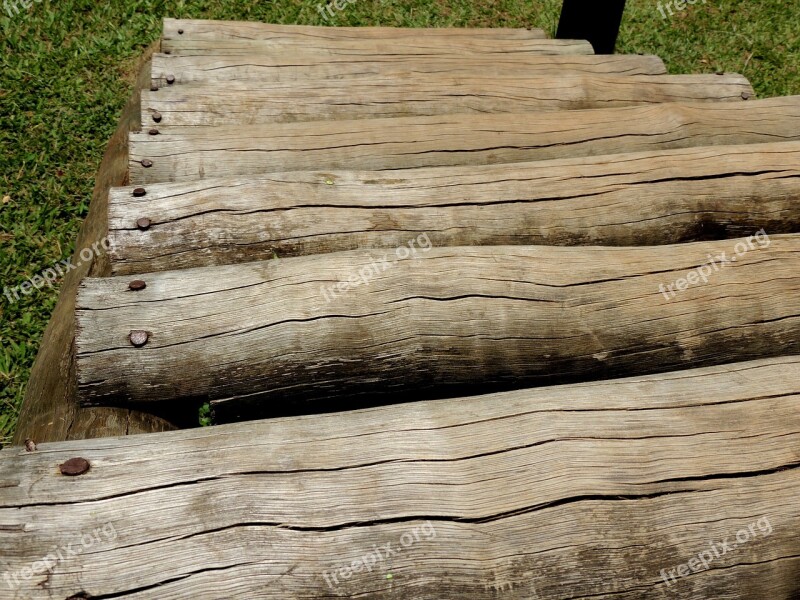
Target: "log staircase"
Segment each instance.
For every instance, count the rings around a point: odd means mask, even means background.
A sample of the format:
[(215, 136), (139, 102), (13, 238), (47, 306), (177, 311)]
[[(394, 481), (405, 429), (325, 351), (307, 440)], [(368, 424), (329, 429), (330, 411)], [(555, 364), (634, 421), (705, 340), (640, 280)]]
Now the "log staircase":
[[(337, 28), (165, 19), (162, 40), (143, 57), (138, 83), (104, 158), (77, 249), (29, 382), (14, 447), (0, 451), (0, 599), (357, 598), (448, 599), (795, 599), (800, 593), (800, 97), (756, 99), (748, 81), (738, 74), (670, 75), (656, 56), (595, 55), (586, 41), (548, 39), (542, 30)], [(216, 426), (197, 428), (198, 412), (204, 404), (212, 409)]]

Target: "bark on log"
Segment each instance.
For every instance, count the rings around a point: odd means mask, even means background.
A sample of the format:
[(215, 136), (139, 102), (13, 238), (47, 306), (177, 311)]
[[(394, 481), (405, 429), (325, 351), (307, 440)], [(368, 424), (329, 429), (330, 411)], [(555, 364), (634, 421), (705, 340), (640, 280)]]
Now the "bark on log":
[(175, 43), (181, 41), (249, 42), (278, 42), (295, 41), (300, 45), (308, 46), (316, 41), (324, 43), (371, 40), (387, 43), (396, 40), (405, 41), (429, 38), (455, 41), (476, 39), (519, 40), (544, 39), (548, 37), (542, 29), (526, 28), (467, 28), (459, 27), (417, 28), (361, 26), (357, 27), (337, 27), (277, 24), (246, 21), (225, 21), (164, 18), (163, 22), (162, 49), (175, 50)]
[[(80, 400), (86, 405), (121, 405), (152, 402), (177, 406), (200, 397), (212, 400), (221, 421), (279, 413), (285, 410), (327, 410), (369, 403), (431, 398), (593, 378), (655, 372), (800, 352), (800, 235), (776, 236), (745, 240), (630, 248), (488, 247), (432, 248), (424, 232), (395, 250), (367, 250), (144, 275), (146, 290), (129, 291), (130, 277), (86, 279), (79, 289), (77, 346)], [(697, 279), (702, 266), (706, 284)]]
[[(132, 187), (111, 189), (109, 201), (109, 251), (113, 274), (120, 275), (236, 263), (365, 248), (395, 248), (425, 230), (435, 246), (526, 245), (651, 245), (745, 236), (762, 228), (771, 233), (800, 233), (800, 141), (768, 144), (712, 147), (487, 166), (405, 169), (400, 172), (287, 172), (255, 178), (235, 178), (147, 185), (145, 197), (134, 197)], [(276, 151), (287, 167), (324, 169), (349, 158), (335, 142), (334, 151), (311, 152), (294, 161), (297, 153)], [(243, 167), (233, 162), (240, 153), (196, 151), (182, 159), (200, 161), (201, 170), (212, 163), (221, 171)], [(184, 176), (177, 163), (155, 160), (162, 170)], [(151, 221), (145, 232), (135, 224), (143, 216)], [(171, 155), (177, 144), (168, 141), (161, 150)], [(400, 164), (386, 162), (385, 168), (399, 168)], [(231, 147), (224, 137), (219, 147)]]
[[(76, 401), (76, 379), (74, 350), (75, 316), (75, 302), (78, 284), (83, 277), (107, 275), (111, 269), (106, 256), (94, 250), (102, 248), (102, 241), (107, 235), (108, 213), (107, 199), (109, 189), (113, 186), (125, 185), (128, 181), (128, 131), (140, 128), (140, 89), (147, 85), (150, 68), (149, 58), (156, 46), (152, 46), (144, 55), (140, 64), (139, 75), (132, 97), (123, 111), (117, 131), (110, 140), (98, 172), (89, 211), (81, 229), (71, 263), (75, 268), (66, 272), (56, 306), (43, 336), (38, 354), (31, 371), (13, 440), (14, 445), (21, 445), (28, 437), (38, 443), (43, 442), (134, 434), (173, 429), (172, 425), (163, 419), (133, 410), (104, 408), (80, 409)], [(83, 260), (80, 253), (88, 248), (92, 259)]]
[(721, 77), (713, 75), (617, 76), (567, 75), (557, 77), (538, 77), (521, 80), (499, 77), (444, 77), (416, 76), (412, 84), (390, 77), (366, 77), (353, 80), (332, 80), (273, 83), (255, 90), (249, 83), (222, 85), (187, 85), (143, 93), (143, 123), (151, 123), (155, 120), (162, 125), (199, 125), (242, 124), (437, 115), (460, 113), (492, 113), (572, 110), (615, 107), (670, 102), (721, 102), (744, 103), (743, 98), (752, 98), (752, 88), (743, 76), (732, 74)]
[(282, 82), (315, 81), (333, 79), (352, 79), (381, 76), (408, 82), (420, 75), (459, 77), (471, 77), (491, 74), (497, 77), (512, 77), (521, 78), (563, 75), (569, 73), (624, 75), (666, 75), (666, 68), (662, 60), (656, 56), (613, 55), (609, 56), (579, 55), (550, 56), (522, 55), (507, 58), (419, 56), (376, 55), (361, 57), (323, 57), (298, 51), (288, 55), (269, 57), (263, 55), (188, 57), (158, 54), (153, 57), (152, 84), (161, 87), (166, 86), (166, 75), (173, 75), (179, 83), (213, 84), (248, 81), (258, 87)]
[[(800, 563), (800, 473), (797, 448), (800, 441), (800, 359), (789, 357), (631, 379), (397, 406), (357, 412), (266, 421), (113, 440), (46, 445), (34, 454), (10, 448), (0, 452), (0, 519), (4, 532), (4, 568), (11, 574), (68, 545), (80, 551), (57, 561), (51, 570), (20, 581), (19, 597), (62, 599), (83, 591), (87, 597), (152, 600), (240, 598), (311, 599), (338, 597), (426, 599), (439, 598), (558, 600), (568, 597), (639, 600), (643, 598), (796, 600)], [(58, 465), (75, 456), (89, 460), (92, 470), (76, 479), (58, 475)], [(341, 571), (377, 548), (382, 550), (371, 570)], [(717, 551), (706, 568), (697, 567), (697, 556), (712, 544)], [(99, 528), (98, 537), (87, 550), (80, 539)], [(692, 564), (690, 577), (677, 576), (677, 566)]]

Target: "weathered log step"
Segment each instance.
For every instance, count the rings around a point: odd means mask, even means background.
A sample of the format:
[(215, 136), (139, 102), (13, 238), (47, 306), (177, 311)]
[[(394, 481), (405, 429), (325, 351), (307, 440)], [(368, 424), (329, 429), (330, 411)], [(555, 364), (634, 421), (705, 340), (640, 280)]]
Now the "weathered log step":
[(567, 55), (591, 55), (595, 52), (587, 40), (545, 39), (538, 38), (518, 39), (492, 38), (488, 36), (438, 36), (427, 34), (414, 37), (397, 37), (391, 40), (371, 39), (344, 39), (326, 40), (318, 38), (306, 41), (294, 38), (276, 38), (266, 41), (171, 40), (167, 45), (171, 52), (183, 56), (240, 56), (263, 55), (269, 57), (287, 56), (296, 51), (320, 57), (372, 57), (377, 55), (416, 56), (437, 56), (462, 57), (466, 56), (507, 57), (530, 55), (548, 56)]
[(159, 54), (155, 55), (151, 72), (151, 84), (160, 87), (167, 85), (166, 78), (170, 74), (178, 84), (198, 83), (207, 84), (246, 81), (258, 86), (279, 82), (309, 81), (332, 79), (348, 79), (379, 76), (404, 80), (411, 86), (418, 75), (426, 75), (457, 77), (483, 76), (489, 73), (498, 77), (514, 77), (521, 78), (562, 75), (569, 72), (596, 74), (629, 75), (658, 75), (667, 73), (663, 60), (655, 56), (619, 55), (602, 56), (586, 55), (543, 56), (525, 54), (511, 57), (492, 57), (464, 56), (460, 57), (373, 55), (360, 57), (342, 56), (319, 56), (298, 50), (284, 55), (267, 57), (263, 55), (190, 57)]
[(187, 117), (185, 112), (158, 113), (162, 124), (150, 123), (145, 132), (130, 134), (130, 182), (137, 184), (168, 182), (296, 170), (362, 169), (371, 170), (507, 163), (661, 149), (673, 149), (707, 145), (757, 143), (800, 139), (800, 96), (742, 103), (680, 104), (574, 111), (566, 124), (561, 115), (549, 112), (485, 115), (463, 114), (397, 118), (209, 127), (173, 126), (167, 124)]
[[(351, 169), (374, 170), (507, 163), (728, 144), (745, 144), (800, 140), (800, 96), (741, 103), (665, 104), (572, 112), (566, 122), (562, 114), (551, 112), (486, 115), (464, 114), (398, 118), (213, 127), (171, 126), (167, 124), (202, 115), (182, 112), (176, 107), (166, 114), (159, 113), (163, 127), (151, 122), (146, 133), (130, 135), (130, 182), (136, 185), (284, 171)], [(203, 113), (202, 118), (210, 117), (213, 113)]]
[(426, 231), (394, 250), (364, 250), (137, 276), (147, 287), (131, 286), (131, 276), (84, 280), (79, 290), (77, 314), (78, 397), (84, 405), (166, 403), (174, 407), (199, 398), (211, 399), (221, 420), (276, 414), (288, 408), (322, 411), (342, 407), (343, 402), (385, 402), (447, 396), (609, 376), (644, 373), (800, 352), (800, 235), (768, 236), (765, 231), (752, 238), (655, 247), (579, 248), (523, 246), (434, 248)]
[[(438, 598), (562, 600), (567, 586), (570, 596), (611, 600), (659, 597), (795, 600), (800, 559), (800, 473), (797, 449), (800, 437), (800, 358), (786, 357), (639, 378), (395, 406), (358, 412), (256, 422), (214, 428), (99, 441), (44, 445), (33, 454), (17, 448), (0, 451), (0, 521), (4, 530), (4, 566), (12, 575), (66, 547), (82, 551), (60, 557), (33, 577), (19, 578), (19, 597), (62, 599), (83, 591), (86, 596), (161, 600), (184, 599), (188, 589), (197, 599), (353, 597), (423, 599)], [(76, 456), (87, 460), (91, 470), (77, 478), (61, 477), (58, 465)], [(93, 531), (90, 551), (80, 544)]]
[(204, 124), (220, 124), (219, 120), (240, 124), (433, 115), (474, 112), (485, 113), (570, 110), (614, 107), (667, 102), (741, 102), (752, 97), (752, 89), (744, 76), (731, 75), (603, 76), (574, 75), (528, 78), (522, 81), (513, 78), (483, 77), (444, 77), (418, 76), (411, 85), (390, 77), (372, 77), (353, 80), (329, 80), (271, 84), (255, 90), (247, 84), (231, 85), (192, 85), (146, 92), (143, 98), (143, 124), (160, 120), (165, 125)]
[(370, 40), (387, 43), (397, 40), (410, 41), (427, 38), (449, 40), (455, 43), (461, 40), (481, 39), (510, 40), (544, 39), (548, 37), (542, 29), (528, 28), (474, 28), (452, 27), (425, 28), (366, 26), (354, 27), (291, 25), (244, 21), (226, 21), (164, 18), (161, 48), (175, 51), (174, 43), (181, 41), (254, 42), (283, 42), (290, 40), (305, 46), (312, 45), (316, 42), (329, 43), (339, 41), (357, 41)]
[[(113, 274), (131, 274), (270, 259), (364, 248), (395, 248), (425, 230), (435, 246), (506, 245), (628, 245), (664, 244), (748, 235), (762, 228), (771, 233), (800, 233), (800, 141), (768, 144), (711, 147), (498, 165), (375, 171), (284, 172), (255, 178), (230, 178), (112, 189), (109, 198), (109, 254)], [(324, 168), (333, 157), (326, 153), (324, 157), (309, 156), (304, 168)], [(216, 161), (217, 168), (235, 170), (232, 159)], [(215, 154), (209, 151), (199, 167), (215, 160)], [(168, 171), (179, 167), (171, 161), (161, 166)], [(136, 225), (142, 219), (148, 220), (146, 229)]]

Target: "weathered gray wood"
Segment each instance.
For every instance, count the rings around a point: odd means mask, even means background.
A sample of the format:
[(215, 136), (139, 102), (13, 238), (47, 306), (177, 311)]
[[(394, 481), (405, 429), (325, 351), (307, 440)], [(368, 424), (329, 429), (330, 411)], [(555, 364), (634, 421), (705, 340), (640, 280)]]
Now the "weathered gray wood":
[[(222, 112), (184, 112), (177, 103), (160, 104), (162, 124), (150, 124), (160, 135), (131, 134), (131, 182), (137, 184), (179, 181), (293, 170), (382, 169), (504, 163), (705, 146), (760, 143), (800, 140), (800, 96), (736, 103), (663, 104), (606, 109), (573, 111), (566, 121), (560, 113), (546, 112), (503, 114), (461, 114), (398, 118), (208, 127), (187, 126), (190, 121), (230, 121), (248, 118), (243, 111), (233, 115)], [(146, 168), (140, 163), (147, 158), (152, 164)]]
[(268, 56), (261, 54), (241, 56), (204, 56), (196, 57), (155, 55), (152, 70), (152, 84), (162, 87), (166, 85), (165, 76), (174, 75), (178, 84), (195, 83), (207, 84), (246, 81), (262, 86), (274, 83), (338, 79), (351, 79), (380, 76), (410, 82), (420, 75), (458, 77), (470, 77), (486, 75), (521, 78), (564, 75), (571, 72), (578, 73), (624, 75), (658, 75), (667, 73), (663, 61), (656, 56), (618, 55), (603, 56), (585, 55), (544, 56), (523, 54), (507, 57), (463, 56), (459, 57), (437, 56), (370, 55), (366, 56), (321, 56), (299, 50), (284, 55)]
[[(152, 131), (131, 134), (131, 174), (135, 183), (151, 183), (292, 170), (353, 169), (401, 169), (415, 167), (506, 163), (656, 149), (670, 149), (706, 145), (773, 142), (800, 138), (800, 96), (735, 104), (673, 104), (578, 111), (570, 115), (568, 126), (560, 115), (546, 112), (499, 114), (460, 114), (417, 117), (238, 125), (212, 127), (152, 125)], [(147, 168), (140, 165), (143, 158), (153, 162)]]
[[(138, 74), (131, 98), (123, 110), (117, 130), (109, 143), (98, 171), (89, 211), (76, 242), (76, 249), (70, 263), (75, 267), (66, 271), (57, 303), (44, 334), (28, 381), (13, 440), (14, 445), (22, 445), (28, 437), (36, 442), (55, 441), (134, 434), (173, 429), (172, 425), (163, 419), (133, 410), (100, 408), (94, 409), (79, 409), (76, 400), (76, 380), (74, 348), (76, 290), (80, 280), (87, 276), (101, 276), (107, 274), (110, 267), (103, 249), (108, 223), (107, 204), (108, 190), (112, 187), (126, 184), (128, 180), (128, 132), (140, 127), (140, 89), (147, 84), (150, 67), (149, 58), (156, 46), (151, 46), (140, 60)], [(89, 252), (89, 260), (81, 258), (81, 252)]]
[[(584, 248), (520, 246), (432, 248), (425, 231), (395, 250), (366, 250), (143, 275), (147, 289), (129, 292), (130, 277), (86, 279), (79, 289), (77, 350), (80, 400), (86, 405), (150, 402), (178, 406), (192, 398), (210, 398), (223, 421), (254, 415), (274, 414), (297, 402), (319, 411), (336, 407), (346, 396), (348, 403), (416, 399), (553, 382), (649, 372), (800, 352), (800, 235), (761, 237), (749, 250), (725, 266), (719, 257), (702, 285), (695, 283), (670, 297), (669, 286), (723, 252), (730, 258), (746, 242), (730, 240), (656, 247)], [(148, 331), (147, 345), (134, 348), (128, 340), (130, 331)]]
[(505, 39), (501, 37), (458, 35), (460, 36), (428, 34), (390, 36), (386, 39), (360, 37), (332, 39), (317, 37), (306, 39), (291, 37), (273, 38), (267, 41), (253, 40), (189, 40), (173, 39), (165, 43), (164, 48), (182, 56), (240, 56), (263, 55), (269, 57), (287, 56), (297, 51), (308, 56), (335, 58), (373, 57), (379, 55), (403, 56), (482, 57), (511, 57), (529, 55), (547, 56), (570, 55), (594, 55), (592, 45), (585, 40), (547, 39), (536, 38), (520, 39)]
[[(795, 600), (800, 566), (800, 473), (797, 450), (800, 437), (800, 359), (788, 357), (645, 377), (442, 401), (415, 403), (364, 411), (266, 421), (121, 439), (44, 445), (34, 454), (11, 448), (0, 452), (0, 522), (3, 526), (3, 569), (12, 574), (71, 544), (76, 553), (54, 563), (51, 570), (23, 580), (15, 597), (61, 599), (83, 591), (89, 596), (151, 600), (241, 598), (350, 598), (562, 600), (567, 597), (638, 600), (643, 598)], [(57, 465), (72, 457), (86, 457), (92, 470), (76, 479), (59, 476)], [(372, 570), (340, 571), (377, 547), (382, 551)], [(661, 574), (691, 561), (693, 573), (668, 585)], [(705, 570), (697, 566), (697, 556), (712, 545), (719, 551)], [(86, 549), (80, 539), (99, 528), (97, 541)], [(745, 542), (734, 539), (744, 529)]]
[[(143, 123), (152, 123), (152, 114), (161, 113), (161, 125), (220, 124), (220, 118), (209, 115), (223, 115), (224, 122), (240, 124), (435, 115), (475, 112), (484, 113), (570, 110), (613, 107), (670, 102), (726, 102), (743, 103), (743, 95), (750, 98), (752, 90), (744, 76), (730, 75), (601, 76), (574, 75), (528, 78), (522, 81), (513, 78), (491, 77), (444, 77), (418, 76), (410, 83), (391, 77), (373, 77), (350, 80), (328, 80), (270, 84), (258, 90), (247, 84), (177, 86), (146, 93), (143, 103)], [(181, 113), (180, 120), (173, 117), (175, 112)]]
[[(774, 234), (800, 232), (800, 141), (769, 144), (711, 147), (498, 165), (407, 169), (400, 172), (346, 171), (285, 172), (251, 178), (234, 178), (147, 185), (145, 197), (134, 197), (132, 187), (111, 189), (109, 201), (109, 235), (112, 272), (119, 275), (197, 267), (364, 248), (394, 248), (425, 230), (435, 246), (504, 245), (646, 245), (748, 235), (762, 228)], [(271, 159), (268, 143), (260, 169), (266, 172), (276, 167), (319, 169), (367, 161), (371, 167), (376, 154), (351, 155), (329, 137), (303, 138), (333, 149), (293, 153), (282, 132), (275, 132), (277, 161)], [(233, 171), (260, 167), (235, 163), (242, 153), (194, 147), (194, 151), (181, 157), (187, 162), (157, 158), (158, 167), (187, 180), (192, 173), (179, 171), (181, 167)], [(397, 147), (382, 156), (385, 168), (404, 166), (405, 151)], [(154, 146), (171, 158), (177, 143), (153, 144), (134, 141), (133, 148)], [(497, 150), (499, 160), (518, 158), (526, 141), (517, 136), (518, 152)], [(452, 150), (435, 152), (419, 141), (422, 156), (459, 157)], [(152, 222), (145, 232), (135, 224), (143, 216)], [(229, 148), (232, 142), (223, 135), (217, 148)], [(464, 155), (482, 161), (481, 153), (465, 151)], [(487, 148), (494, 146), (491, 140), (481, 140)]]
[(405, 41), (429, 38), (449, 40), (456, 43), (462, 40), (481, 39), (515, 40), (543, 39), (548, 37), (543, 30), (532, 28), (467, 28), (459, 27), (417, 28), (365, 26), (359, 27), (319, 26), (277, 24), (248, 21), (226, 21), (164, 18), (163, 23), (162, 48), (172, 50), (176, 48), (173, 44), (180, 41), (206, 41), (248, 43), (253, 42), (274, 42), (297, 41), (299, 45), (307, 46), (317, 42), (328, 43), (340, 41), (354, 41), (371, 40), (387, 43), (397, 40)]

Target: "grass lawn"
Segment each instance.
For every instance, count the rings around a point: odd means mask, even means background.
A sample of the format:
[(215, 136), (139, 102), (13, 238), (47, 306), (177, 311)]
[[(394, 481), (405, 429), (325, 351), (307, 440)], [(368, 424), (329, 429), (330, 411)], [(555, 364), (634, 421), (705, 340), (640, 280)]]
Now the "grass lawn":
[[(144, 47), (159, 37), (163, 16), (326, 25), (316, 7), (319, 0), (281, 0), (254, 2), (115, 0), (92, 2), (85, 0), (42, 1), (10, 17), (1, 6), (0, 103), (0, 287), (13, 287), (71, 255), (81, 220), (86, 214), (95, 172), (132, 86), (132, 66)], [(659, 54), (673, 73), (696, 73), (723, 70), (742, 73), (750, 79), (760, 97), (800, 94), (800, 30), (797, 26), (799, 8), (784, 0), (701, 0), (665, 20), (658, 8), (658, 0), (630, 0), (619, 42), (619, 52)], [(356, 0), (328, 22), (333, 25), (540, 27), (554, 34), (561, 2), (553, 0)], [(43, 288), (13, 303), (0, 294), (0, 443), (6, 442), (12, 434), (28, 376), (43, 331), (58, 294), (57, 286)]]

